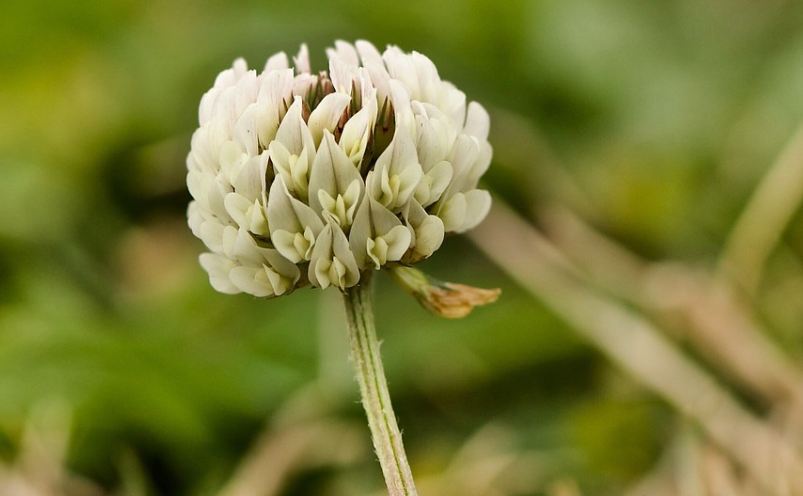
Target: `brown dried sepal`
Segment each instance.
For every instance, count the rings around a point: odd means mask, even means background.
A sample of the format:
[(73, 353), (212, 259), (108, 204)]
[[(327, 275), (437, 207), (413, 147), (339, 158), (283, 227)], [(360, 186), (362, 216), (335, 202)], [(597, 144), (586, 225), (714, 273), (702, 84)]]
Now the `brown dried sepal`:
[(465, 317), (476, 307), (485, 305), (495, 302), (501, 293), (501, 289), (497, 288), (491, 289), (480, 288), (462, 284), (452, 283), (441, 283), (437, 285), (432, 285), (417, 298), (423, 306), (437, 315), (447, 318), (456, 319)]
[(407, 292), (416, 298), (421, 305), (436, 315), (446, 318), (454, 319), (466, 317), (474, 308), (495, 302), (501, 293), (501, 288), (487, 289), (460, 284), (439, 281), (412, 267), (400, 265), (390, 266), (390, 272), (396, 282)]

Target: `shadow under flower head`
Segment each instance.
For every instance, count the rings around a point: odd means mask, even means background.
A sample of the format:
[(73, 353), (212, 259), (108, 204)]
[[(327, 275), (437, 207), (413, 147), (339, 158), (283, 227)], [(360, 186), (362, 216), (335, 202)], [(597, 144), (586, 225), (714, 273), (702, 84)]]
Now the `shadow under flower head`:
[(476, 102), (467, 103), (465, 95), (452, 84), (441, 79), (432, 61), (417, 52), (406, 53), (391, 45), (382, 53), (365, 40), (351, 44), (340, 41), (327, 51), (329, 70), (312, 74), (306, 46), (302, 45), (292, 68), (284, 52), (270, 57), (261, 73), (248, 69), (242, 58), (217, 76), (213, 87), (200, 99), (199, 128), (194, 132), (187, 162), (187, 184), (193, 199), (188, 208), (188, 225), (210, 250), (199, 258), (215, 290), (231, 294), (243, 292), (261, 297), (282, 295), (302, 286), (348, 288), (357, 284), (363, 271), (381, 269), (390, 263), (413, 264), (432, 255), (440, 246), (446, 233), (461, 233), (474, 227), (487, 215), (491, 200), (487, 191), (477, 189), (477, 183), (490, 164), (492, 152), (488, 142), (489, 120), (487, 112)]

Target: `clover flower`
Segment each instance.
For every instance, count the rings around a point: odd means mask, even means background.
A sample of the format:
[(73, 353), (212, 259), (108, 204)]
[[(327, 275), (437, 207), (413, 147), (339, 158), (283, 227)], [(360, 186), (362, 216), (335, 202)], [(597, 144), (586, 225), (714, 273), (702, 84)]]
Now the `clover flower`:
[(446, 233), (460, 233), (477, 225), (489, 213), (490, 194), (476, 185), (490, 164), (492, 152), (488, 142), (489, 120), (487, 112), (476, 102), (467, 103), (464, 93), (440, 77), (434, 64), (419, 52), (406, 53), (391, 45), (382, 54), (370, 43), (358, 40), (354, 45), (340, 41), (327, 51), (328, 71), (312, 73), (307, 48), (303, 44), (292, 66), (284, 52), (270, 57), (261, 73), (248, 69), (242, 58), (217, 76), (213, 87), (201, 98), (198, 129), (194, 132), (187, 161), (187, 184), (193, 199), (188, 209), (189, 228), (210, 250), (199, 257), (214, 289), (224, 293), (246, 293), (259, 297), (278, 296), (304, 286), (349, 288), (357, 285), (366, 272), (397, 263), (409, 266), (432, 255), (441, 245)]

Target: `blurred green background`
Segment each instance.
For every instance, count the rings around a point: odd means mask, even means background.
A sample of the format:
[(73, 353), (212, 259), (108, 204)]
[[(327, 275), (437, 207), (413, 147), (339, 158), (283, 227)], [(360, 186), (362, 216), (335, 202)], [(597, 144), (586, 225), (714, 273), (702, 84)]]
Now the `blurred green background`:
[[(309, 43), (314, 68), (324, 69), (323, 49), (337, 39), (368, 39), (380, 47), (390, 43), (429, 55), (443, 76), (490, 109), (495, 157), (485, 183), (525, 215), (555, 203), (592, 213), (595, 226), (647, 259), (682, 259), (698, 266), (712, 266), (745, 202), (803, 117), (803, 3), (789, 1), (709, 0), (562, 0), (194, 2), (5, 0), (0, 19), (0, 447), (6, 478), (29, 452), (56, 450), (61, 437), (70, 437), (59, 462), (85, 486), (63, 490), (63, 494), (215, 495), (233, 475), (262, 431), (281, 432), (280, 417), (312, 383), (322, 384), (328, 404), (322, 417), (356, 427), (355, 453), (342, 463), (316, 462), (291, 471), (277, 495), (371, 494), (382, 489), (349, 367), (337, 293), (305, 291), (270, 301), (214, 293), (196, 259), (203, 246), (186, 228), (185, 159), (200, 97), (218, 73), (240, 55), (258, 70), (270, 54)], [(415, 473), (436, 478), (473, 442), (516, 460), (500, 494), (620, 494), (657, 464), (666, 446), (687, 424), (672, 408), (610, 362), (539, 301), (516, 286), (466, 239), (452, 238), (424, 269), (443, 279), (504, 290), (499, 302), (457, 322), (432, 317), (383, 276), (377, 294), (379, 326), (391, 389)], [(803, 221), (798, 214), (771, 259), (755, 298), (757, 317), (772, 330), (771, 338), (798, 357), (803, 351)]]

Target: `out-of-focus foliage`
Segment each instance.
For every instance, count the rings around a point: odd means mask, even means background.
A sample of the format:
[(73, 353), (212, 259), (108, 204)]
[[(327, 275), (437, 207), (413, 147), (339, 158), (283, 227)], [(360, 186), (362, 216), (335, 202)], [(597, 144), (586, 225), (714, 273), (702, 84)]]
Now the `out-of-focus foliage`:
[[(338, 38), (395, 44), (430, 55), (442, 73), (491, 110), (495, 159), (486, 183), (526, 215), (555, 202), (572, 207), (639, 254), (712, 266), (751, 191), (803, 118), (803, 4), (790, 1), (485, 0), (164, 2), (5, 0), (0, 21), (0, 451), (9, 465), (24, 452), (23, 433), (38, 409), (55, 402), (71, 413), (70, 442), (64, 463), (70, 471), (108, 490), (145, 486), (145, 494), (217, 494), (268, 422), (311, 381), (322, 380), (334, 402), (326, 416), (359, 424), (363, 417), (351, 379), (337, 293), (304, 291), (270, 301), (214, 293), (195, 260), (202, 247), (186, 229), (185, 157), (201, 94), (238, 55), (259, 69), (268, 55), (306, 43), (321, 70), (323, 48)], [(683, 421), (667, 405), (618, 371), (535, 299), (519, 289), (464, 239), (453, 238), (424, 268), (441, 279), (504, 289), (499, 302), (459, 321), (438, 320), (383, 278), (377, 291), (377, 312), (389, 380), (416, 475), (436, 478), (461, 451), (480, 466), (498, 449), (516, 458), (504, 476), (507, 494), (619, 494), (655, 464)], [(756, 297), (758, 315), (790, 353), (803, 353), (803, 223), (797, 217), (770, 262)], [(292, 478), (283, 494), (366, 494), (381, 487), (379, 471), (367, 449), (347, 464), (311, 468)], [(489, 428), (507, 443), (482, 445), (478, 462), (466, 442), (485, 442)]]

